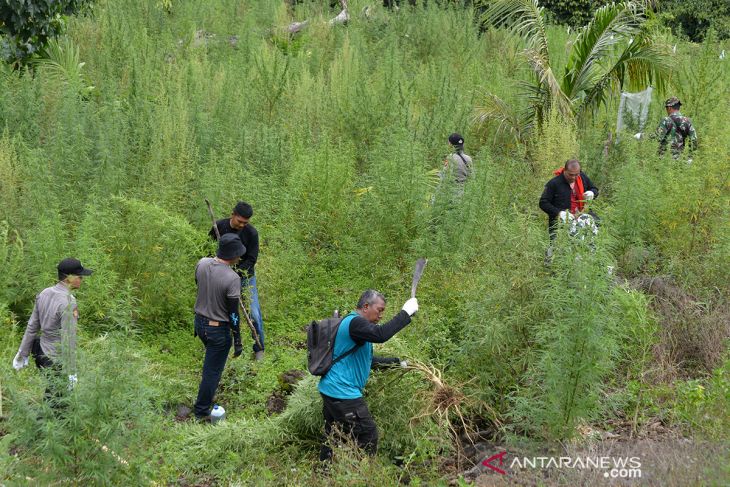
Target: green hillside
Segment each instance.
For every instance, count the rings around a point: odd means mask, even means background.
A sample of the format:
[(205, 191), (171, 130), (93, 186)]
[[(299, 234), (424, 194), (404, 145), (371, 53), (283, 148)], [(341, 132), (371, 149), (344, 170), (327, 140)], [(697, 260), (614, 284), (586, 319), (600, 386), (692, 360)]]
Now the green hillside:
[[(86, 13), (66, 19), (65, 33), (25, 67), (0, 66), (0, 485), (459, 485), (473, 479), (479, 485), (598, 485), (606, 479), (570, 469), (499, 474), (473, 469), (483, 458), (505, 450), (514, 456), (573, 456), (606, 450), (616, 456), (641, 456), (644, 481), (660, 485), (723, 485), (729, 482), (730, 409), (730, 54), (730, 41), (707, 36), (701, 45), (677, 39), (651, 13), (642, 28), (669, 63), (665, 79), (657, 81), (642, 139), (633, 138), (638, 125), (616, 134), (620, 82), (611, 80), (605, 101), (574, 117), (555, 103), (522, 124), (480, 120), (494, 94), (519, 116), (529, 104), (524, 87), (535, 79), (524, 53), (526, 42), (502, 29), (487, 27), (459, 2), (387, 9), (378, 1), (348, 0), (349, 23), (329, 25), (340, 10), (338, 2), (259, 0), (99, 0)], [(375, 352), (409, 361), (411, 368), (374, 371), (365, 395), (381, 434), (378, 455), (370, 459), (346, 444), (326, 472), (317, 465), (323, 420), (316, 378), (307, 374), (293, 389), (281, 376), (292, 369), (306, 371), (306, 324), (353, 307), (363, 290), (374, 287), (388, 297), (385, 322), (409, 299), (413, 266), (420, 256), (429, 260), (417, 293), (420, 307), (411, 324)], [(251, 338), (244, 333), (244, 355), (228, 361), (216, 399), (228, 411), (224, 422), (210, 426), (175, 418), (181, 405), (192, 406), (200, 379), (204, 347), (193, 335), (196, 261), (215, 252), (205, 198), (222, 219), (240, 199), (252, 203), (261, 245), (256, 272), (268, 346), (263, 362), (250, 359)], [(45, 381), (34, 365), (17, 372), (11, 366), (39, 291), (55, 284), (57, 262), (72, 255), (94, 270), (77, 293), (79, 316), (78, 381), (63, 415), (52, 414), (43, 398)], [(601, 191), (588, 208), (601, 218), (598, 235), (572, 239), (562, 225), (547, 264), (547, 216), (537, 205), (545, 183), (572, 157)], [(664, 115), (664, 99), (677, 95), (697, 130), (700, 148), (675, 160), (648, 137)], [(475, 170), (462, 191), (439, 179), (451, 132), (462, 133)], [(546, 34), (554, 74), (569, 68), (577, 30), (548, 24)], [(702, 459), (681, 470), (670, 467), (691, 443)], [(305, 19), (308, 26), (292, 35), (286, 26)], [(625, 90), (641, 91), (641, 81), (626, 82)], [(573, 108), (587, 96), (578, 91)]]

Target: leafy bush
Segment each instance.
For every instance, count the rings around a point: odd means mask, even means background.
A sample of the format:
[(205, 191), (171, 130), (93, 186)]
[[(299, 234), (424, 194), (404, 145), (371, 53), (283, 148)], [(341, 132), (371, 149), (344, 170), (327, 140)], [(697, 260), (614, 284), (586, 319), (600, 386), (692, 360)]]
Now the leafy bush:
[(694, 379), (676, 383), (677, 390), (673, 410), (674, 418), (691, 431), (699, 431), (708, 438), (719, 441), (726, 441), (730, 427), (728, 423), (728, 416), (725, 412), (730, 405), (730, 361), (726, 360), (724, 364), (713, 371), (712, 375), (705, 380)]
[(581, 26), (587, 23), (595, 10), (609, 2), (606, 0), (543, 0), (542, 4), (550, 12), (552, 17), (557, 23), (566, 24), (572, 26)]
[[(530, 425), (538, 433), (560, 438), (570, 436), (579, 419), (593, 417), (600, 408), (599, 396), (603, 380), (612, 370), (615, 364), (618, 347), (616, 332), (618, 325), (610, 291), (610, 278), (607, 267), (610, 261), (605, 249), (607, 242), (605, 235), (592, 244), (591, 234), (569, 237), (563, 226), (555, 242), (555, 254), (551, 265), (553, 274), (547, 282), (543, 292), (545, 301), (550, 303), (550, 312), (545, 322), (537, 325), (533, 331), (537, 347), (537, 360), (527, 373), (527, 387), (517, 400), (516, 415), (525, 414), (533, 418)], [(520, 424), (527, 424), (522, 418)]]
[[(164, 323), (177, 322), (189, 323), (195, 297), (194, 269), (196, 261), (210, 249), (206, 235), (193, 229), (186, 221), (153, 205), (132, 199), (114, 197), (104, 204), (89, 206), (78, 231), (78, 246), (80, 255), (86, 256), (90, 267), (95, 266), (100, 271), (98, 276), (88, 279), (84, 286), (93, 310), (89, 318), (95, 321), (114, 320), (118, 323), (129, 323), (128, 318), (147, 325), (146, 330), (151, 332), (160, 331)], [(119, 320), (119, 312), (125, 317)]]
[(658, 3), (658, 11), (664, 23), (670, 27), (675, 35), (685, 37), (694, 42), (702, 42), (710, 29), (714, 29), (720, 39), (730, 38), (730, 5), (722, 0), (697, 0), (690, 3), (679, 0), (664, 0)]
[(31, 56), (43, 48), (49, 40), (61, 33), (65, 25), (63, 16), (73, 14), (81, 10), (89, 4), (89, 0), (67, 0), (59, 1), (45, 0), (27, 1), (5, 0), (0, 5), (0, 30), (5, 36), (0, 42), (0, 52), (5, 62), (18, 63), (24, 62)]
[[(159, 409), (153, 384), (142, 355), (130, 346), (130, 342), (120, 336), (111, 335), (89, 342), (88, 353), (81, 353), (78, 361), (79, 381), (73, 392), (64, 392), (56, 409), (51, 409), (47, 401), (41, 400), (42, 390), (47, 384), (32, 369), (22, 375), (35, 375), (19, 384), (17, 380), (10, 382), (9, 393), (11, 405), (9, 423), (12, 432), (9, 446), (13, 446), (21, 460), (13, 464), (2, 476), (8, 480), (31, 479), (41, 484), (60, 480), (85, 483), (144, 483), (154, 472), (150, 461), (156, 456), (154, 448), (145, 448), (144, 445), (152, 445), (159, 433), (154, 420)], [(66, 391), (67, 378), (49, 375), (50, 386)]]

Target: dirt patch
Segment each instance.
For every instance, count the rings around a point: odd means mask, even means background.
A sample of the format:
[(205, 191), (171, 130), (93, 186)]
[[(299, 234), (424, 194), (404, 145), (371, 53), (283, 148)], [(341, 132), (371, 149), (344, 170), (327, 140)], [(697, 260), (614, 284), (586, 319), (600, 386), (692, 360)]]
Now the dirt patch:
[(660, 364), (661, 376), (656, 379), (666, 382), (678, 376), (691, 375), (698, 371), (710, 371), (720, 366), (725, 349), (725, 342), (730, 336), (730, 308), (725, 304), (709, 303), (703, 302), (679, 286), (670, 276), (643, 276), (628, 281), (628, 285), (653, 297), (651, 306), (660, 321), (660, 339), (654, 350), (655, 360)]
[(176, 412), (174, 420), (177, 422), (182, 422), (186, 421), (191, 418), (192, 409), (185, 405), (179, 405), (176, 410)]
[(306, 375), (304, 371), (298, 369), (294, 369), (283, 372), (278, 377), (279, 388), (275, 389), (266, 401), (266, 410), (269, 415), (278, 414), (285, 410), (287, 402), (287, 396), (293, 392), (296, 384), (302, 380)]
[(506, 445), (498, 439), (489, 441), (490, 431), (472, 443), (463, 440), (460, 458), (451, 458), (441, 466), (452, 486), (458, 485), (462, 479), (476, 486), (569, 486), (642, 485), (676, 487), (692, 485), (730, 485), (730, 465), (726, 462), (730, 452), (730, 444), (695, 440), (682, 437), (679, 432), (666, 427), (656, 420), (648, 423), (631, 437), (629, 429), (618, 428), (611, 432), (584, 425), (578, 427), (576, 439), (570, 442), (537, 444), (532, 442)]
[(293, 370), (286, 371), (279, 375), (278, 379), (280, 390), (288, 394), (292, 393), (295, 385), (305, 377), (305, 371), (297, 369), (291, 369)]
[(267, 400), (266, 405), (266, 410), (269, 415), (278, 414), (284, 411), (287, 402), (286, 399), (285, 394), (279, 391), (276, 391), (271, 394)]

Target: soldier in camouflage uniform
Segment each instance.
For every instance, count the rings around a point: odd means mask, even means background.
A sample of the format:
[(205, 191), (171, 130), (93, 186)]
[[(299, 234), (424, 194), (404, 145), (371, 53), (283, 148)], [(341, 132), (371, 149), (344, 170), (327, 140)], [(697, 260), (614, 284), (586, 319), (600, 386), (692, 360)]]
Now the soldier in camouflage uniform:
[(664, 154), (669, 143), (672, 155), (676, 160), (680, 155), (684, 149), (687, 141), (689, 138), (690, 152), (697, 148), (697, 138), (695, 130), (690, 119), (679, 112), (681, 101), (676, 97), (671, 97), (665, 103), (667, 117), (663, 118), (659, 126), (656, 131), (655, 136), (659, 142), (659, 155)]

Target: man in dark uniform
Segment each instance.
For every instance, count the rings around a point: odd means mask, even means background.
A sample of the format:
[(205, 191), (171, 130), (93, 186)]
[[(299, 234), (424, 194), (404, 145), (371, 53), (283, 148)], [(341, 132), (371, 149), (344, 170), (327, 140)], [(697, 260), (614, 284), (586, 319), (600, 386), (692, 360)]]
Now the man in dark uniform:
[[(253, 350), (256, 360), (262, 360), (264, 356), (264, 333), (262, 316), (257, 287), (255, 268), (259, 251), (259, 236), (257, 230), (250, 224), (250, 220), (253, 215), (253, 209), (250, 204), (240, 201), (235, 206), (229, 218), (219, 220), (215, 223), (221, 236), (229, 233), (237, 235), (245, 247), (246, 251), (234, 269), (241, 279), (241, 288), (248, 301), (250, 316), (253, 322), (261, 347), (256, 340), (256, 336), (251, 332), (254, 339)], [(211, 228), (209, 234), (212, 238), (216, 238), (215, 228)]]

